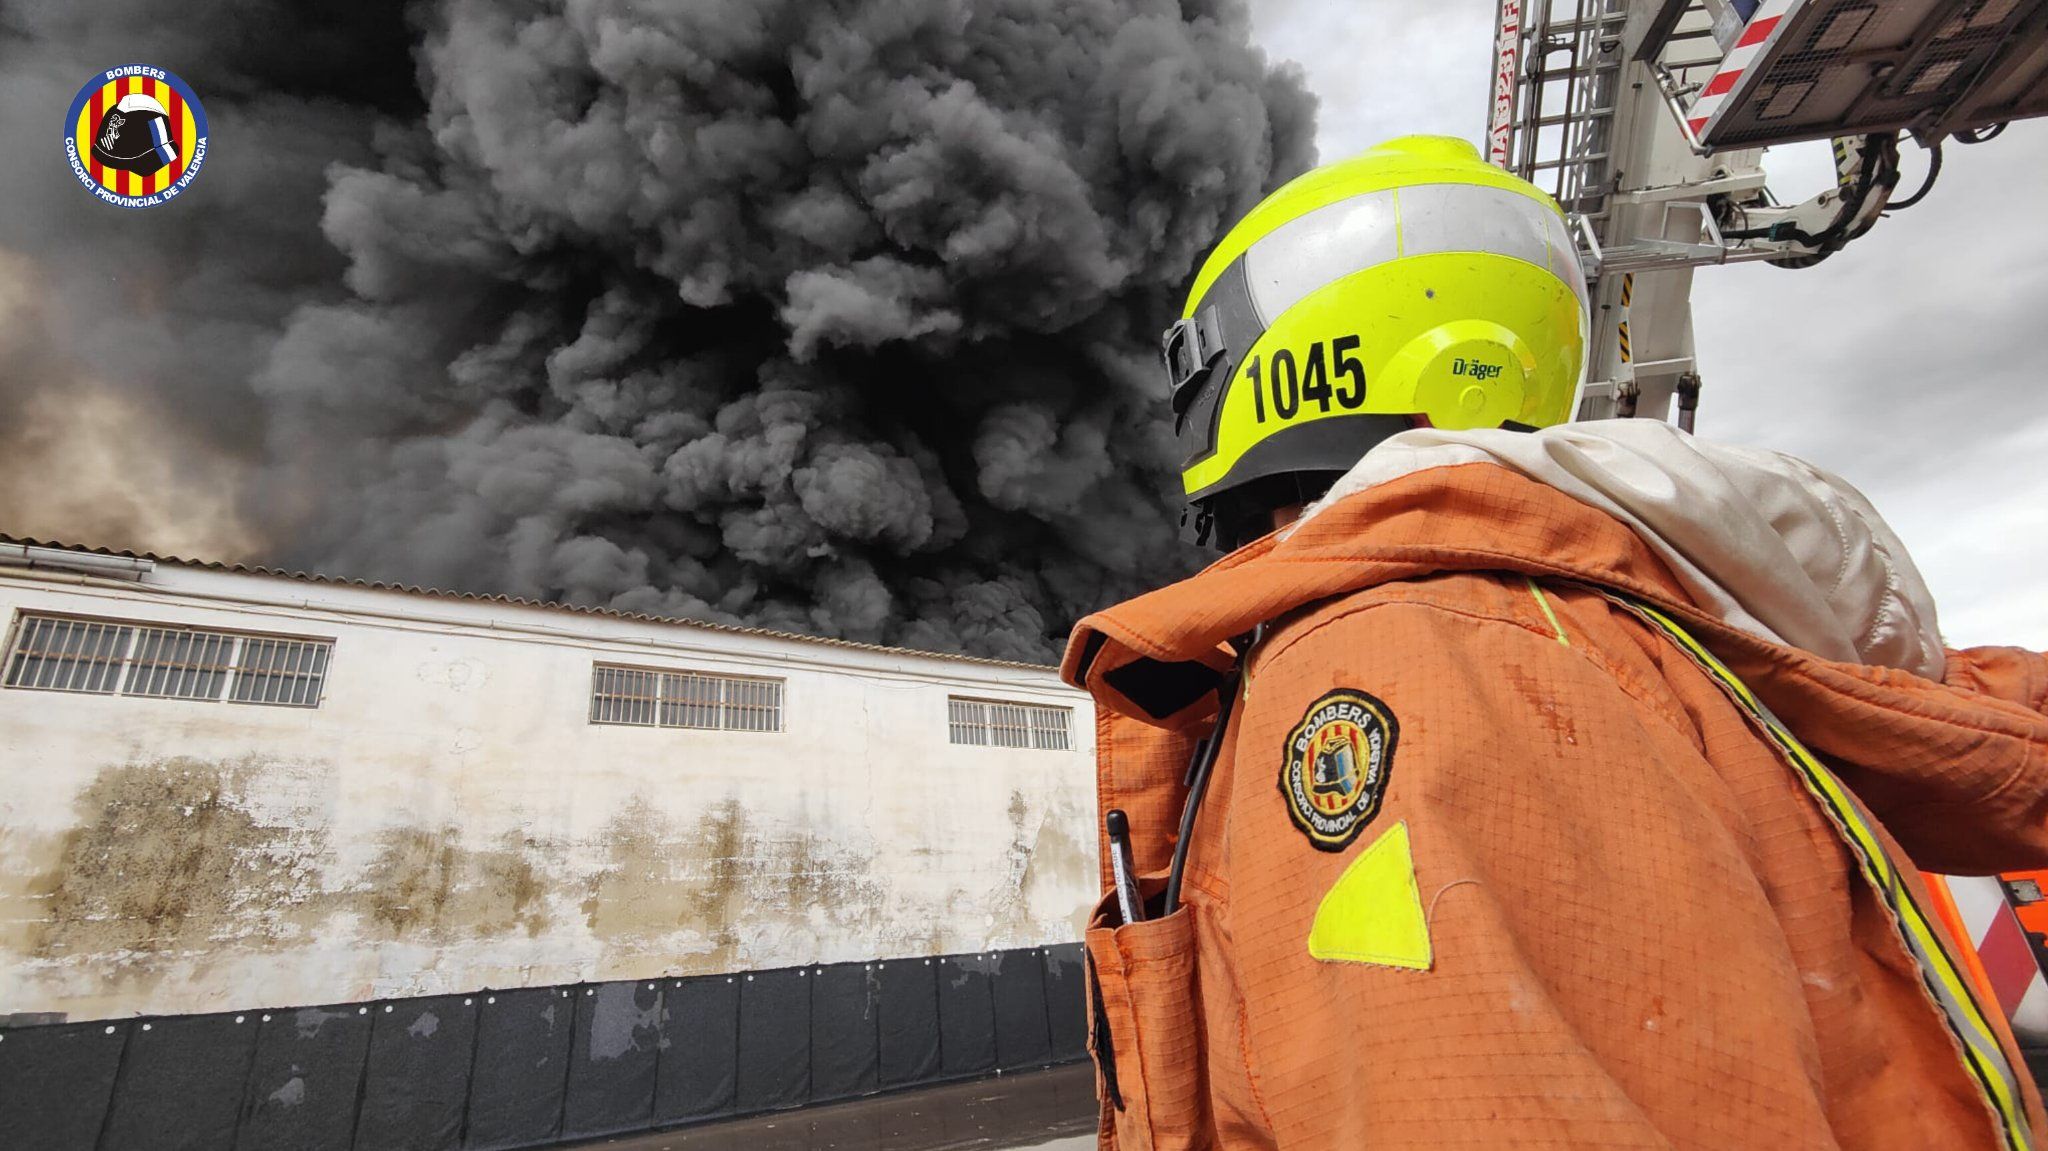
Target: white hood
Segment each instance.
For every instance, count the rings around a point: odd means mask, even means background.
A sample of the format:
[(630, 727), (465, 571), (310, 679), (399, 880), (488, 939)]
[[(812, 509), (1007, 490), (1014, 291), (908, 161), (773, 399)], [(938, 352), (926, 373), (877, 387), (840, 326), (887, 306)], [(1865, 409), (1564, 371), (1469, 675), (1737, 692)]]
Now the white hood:
[(1660, 421), (1619, 419), (1559, 426), (1536, 432), (1412, 430), (1392, 437), (1368, 453), (1304, 518), (1348, 495), (1424, 469), (1475, 462), (1494, 462), (1626, 522), (1668, 564), (1698, 606), (1744, 632), (1836, 661), (1887, 666), (1939, 680), (1945, 663), (1932, 597), (1902, 543), (1865, 498), (1845, 481), (1792, 456), (1704, 442)]

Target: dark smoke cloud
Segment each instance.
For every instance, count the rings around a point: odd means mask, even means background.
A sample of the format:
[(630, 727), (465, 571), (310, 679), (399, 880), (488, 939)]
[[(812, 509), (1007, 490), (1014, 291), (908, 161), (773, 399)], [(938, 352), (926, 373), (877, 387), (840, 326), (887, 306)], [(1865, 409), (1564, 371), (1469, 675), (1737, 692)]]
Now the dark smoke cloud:
[[(38, 59), (38, 81), (1, 80), (9, 134), (52, 125), (85, 73), (135, 56), (164, 64), (194, 82), (216, 123), (207, 169), (186, 199), (149, 213), (115, 213), (38, 172), (29, 210), (10, 198), (0, 242), (39, 261), (73, 323), (49, 337), (81, 371), (129, 382), (191, 441), (250, 461), (244, 501), (267, 561), (360, 575), (729, 620), (936, 649), (1044, 659), (1075, 616), (1187, 569), (1152, 347), (1202, 253), (1262, 192), (1311, 163), (1312, 105), (1298, 78), (1251, 49), (1241, 2), (1140, 0), (449, 0), (416, 6), (196, 4), (178, 10), (189, 38), (162, 34), (163, 6), (94, 4), (90, 19), (53, 4), (10, 15), (4, 65)], [(96, 261), (134, 251), (134, 274), (101, 283)], [(145, 340), (114, 336), (106, 310), (133, 317)]]
[[(336, 295), (347, 262), (319, 232), (329, 165), (373, 163), (373, 126), (383, 117), (413, 119), (423, 114), (402, 6), (392, 0), (317, 0), (260, 7), (231, 0), (192, 0), (175, 6), (148, 0), (5, 0), (0, 3), (0, 138), (17, 160), (0, 166), (0, 297), (27, 295), (28, 305), (0, 307), (0, 529), (134, 546), (183, 547), (208, 539), (216, 552), (243, 552), (248, 530), (217, 523), (221, 488), (262, 461), (266, 418), (251, 383), (295, 308)], [(170, 68), (198, 87), (209, 113), (213, 146), (194, 194), (165, 208), (129, 212), (99, 204), (74, 185), (59, 146), (61, 122), (76, 89), (101, 70), (134, 61)], [(100, 449), (113, 466), (77, 457), (80, 443)], [(282, 555), (290, 532), (281, 530), (263, 554)], [(133, 510), (138, 503), (163, 511), (155, 521)]]

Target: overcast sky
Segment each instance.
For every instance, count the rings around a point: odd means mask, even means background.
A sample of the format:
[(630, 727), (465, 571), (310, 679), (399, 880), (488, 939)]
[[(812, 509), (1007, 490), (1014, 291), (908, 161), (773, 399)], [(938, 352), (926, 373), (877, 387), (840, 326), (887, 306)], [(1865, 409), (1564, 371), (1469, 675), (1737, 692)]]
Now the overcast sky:
[[(1882, 222), (1869, 236), (1814, 269), (1791, 271), (1760, 265), (1702, 269), (1695, 284), (1696, 337), (1703, 378), (1701, 434), (1800, 455), (1850, 480), (1868, 494), (1906, 542), (1936, 594), (1944, 633), (1953, 645), (2018, 644), (2048, 650), (2048, 354), (2048, 222), (2039, 211), (2048, 177), (2048, 126), (2035, 120), (1982, 147), (1950, 146), (1942, 182), (1926, 204)], [(1342, 158), (1391, 136), (1427, 132), (1481, 138), (1488, 106), (1493, 4), (1486, 0), (1353, 0), (1251, 0), (1260, 37), (1270, 54), (1299, 62), (1320, 99), (1319, 140), (1323, 160)], [(1828, 176), (1824, 145), (1768, 156), (1782, 199), (1798, 200), (1821, 190)], [(1918, 186), (1919, 156), (1909, 146), (1905, 187)]]

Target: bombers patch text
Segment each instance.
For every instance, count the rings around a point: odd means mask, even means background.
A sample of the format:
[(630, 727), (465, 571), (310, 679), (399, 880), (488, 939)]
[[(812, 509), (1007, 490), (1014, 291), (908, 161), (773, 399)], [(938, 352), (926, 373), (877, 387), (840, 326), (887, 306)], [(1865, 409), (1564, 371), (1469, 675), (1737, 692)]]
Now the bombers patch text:
[(1318, 699), (1290, 732), (1284, 745), (1279, 785), (1294, 823), (1318, 850), (1336, 852), (1346, 848), (1378, 814), (1387, 786), (1398, 736), (1398, 724), (1390, 709), (1373, 695), (1351, 689), (1337, 689)]
[(208, 127), (204, 109), (190, 88), (173, 73), (147, 65), (133, 64), (107, 70), (92, 77), (76, 94), (64, 121), (64, 149), (75, 180), (98, 199), (123, 208), (157, 207), (183, 193), (197, 176), (207, 155)]

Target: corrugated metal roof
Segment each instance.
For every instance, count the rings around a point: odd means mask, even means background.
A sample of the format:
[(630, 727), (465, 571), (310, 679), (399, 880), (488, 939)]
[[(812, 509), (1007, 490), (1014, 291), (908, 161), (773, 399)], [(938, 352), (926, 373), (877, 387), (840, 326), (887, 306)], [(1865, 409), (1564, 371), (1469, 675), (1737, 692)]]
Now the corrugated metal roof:
[(434, 598), (491, 603), (656, 624), (687, 627), (722, 633), (766, 638), (892, 655), (906, 655), (980, 665), (1038, 671), (1054, 671), (1057, 666), (873, 644), (767, 629), (509, 596), (448, 590), (244, 564), (204, 560), (19, 537), (0, 533), (0, 543), (147, 561), (155, 563)]

